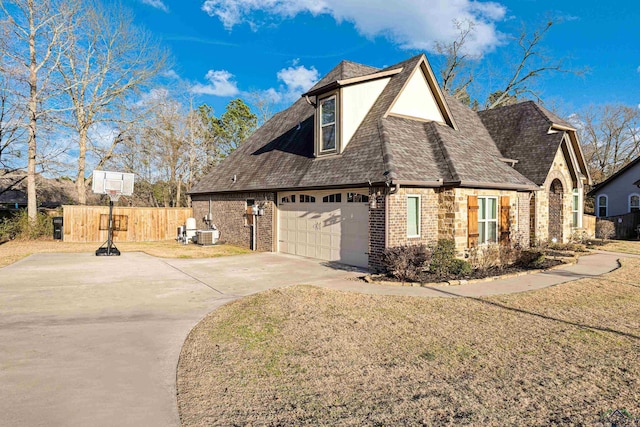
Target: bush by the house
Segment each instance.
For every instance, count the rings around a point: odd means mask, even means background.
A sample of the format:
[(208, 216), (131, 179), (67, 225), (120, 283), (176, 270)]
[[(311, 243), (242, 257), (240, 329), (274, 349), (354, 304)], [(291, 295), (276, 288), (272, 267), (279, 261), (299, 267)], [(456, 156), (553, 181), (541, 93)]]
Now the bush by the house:
[(469, 251), (469, 261), (474, 269), (485, 271), (489, 269), (503, 269), (515, 263), (520, 256), (522, 250), (519, 244), (515, 244), (507, 243), (505, 244), (491, 244), (484, 246), (471, 248)]
[(615, 226), (613, 222), (614, 221), (599, 219), (596, 224), (596, 237), (604, 240), (614, 238), (616, 234)]
[(430, 252), (424, 244), (419, 245), (414, 245), (394, 247), (386, 249), (383, 254), (383, 264), (387, 272), (399, 280), (404, 281), (418, 281), (423, 270), (430, 257)]
[(446, 277), (454, 273), (454, 270), (461, 268), (456, 256), (456, 250), (455, 241), (448, 239), (440, 239), (432, 252), (431, 261), (429, 267), (429, 271), (433, 274), (439, 277)]
[(26, 210), (21, 210), (11, 217), (5, 218), (0, 221), (0, 240), (15, 239), (35, 239), (52, 236), (53, 228), (52, 218), (47, 215), (39, 212), (33, 225), (30, 221)]
[(470, 275), (473, 271), (473, 267), (468, 261), (461, 259), (457, 258), (451, 261), (450, 268), (450, 273), (457, 277), (462, 277)]
[(517, 265), (526, 268), (538, 268), (542, 266), (545, 260), (545, 256), (543, 251), (536, 249), (529, 250), (522, 250), (518, 258), (515, 263)]

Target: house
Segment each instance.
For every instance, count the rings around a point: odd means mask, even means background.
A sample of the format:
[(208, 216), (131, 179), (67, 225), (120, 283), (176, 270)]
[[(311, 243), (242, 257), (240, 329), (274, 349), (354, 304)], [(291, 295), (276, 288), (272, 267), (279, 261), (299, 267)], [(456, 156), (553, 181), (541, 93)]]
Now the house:
[(223, 241), (265, 251), (276, 251), (380, 270), (384, 248), (410, 244), (433, 244), (440, 238), (454, 239), (461, 255), (468, 247), (501, 241), (517, 241), (527, 246), (533, 240), (567, 240), (574, 229), (581, 226), (583, 189), (590, 180), (574, 127), (532, 101), (477, 113), (441, 91), (424, 54), (383, 69), (379, 69), (347, 61), (341, 62), (289, 108), (275, 115), (191, 190), (192, 206), (199, 227), (206, 227), (205, 219), (218, 227)]
[(594, 197), (595, 203), (595, 213), (597, 217), (606, 217), (623, 215), (631, 212), (640, 211), (640, 156), (629, 163), (617, 172), (604, 181), (594, 186), (594, 187), (587, 195)]

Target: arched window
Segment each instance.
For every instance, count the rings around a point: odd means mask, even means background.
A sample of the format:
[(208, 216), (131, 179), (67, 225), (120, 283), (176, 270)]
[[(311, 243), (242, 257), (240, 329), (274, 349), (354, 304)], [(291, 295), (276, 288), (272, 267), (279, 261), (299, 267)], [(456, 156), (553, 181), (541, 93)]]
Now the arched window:
[(597, 201), (597, 209), (598, 217), (604, 217), (608, 216), (608, 199), (607, 195), (599, 195)]
[(640, 211), (640, 195), (636, 193), (634, 193), (629, 196), (629, 212), (631, 212)]

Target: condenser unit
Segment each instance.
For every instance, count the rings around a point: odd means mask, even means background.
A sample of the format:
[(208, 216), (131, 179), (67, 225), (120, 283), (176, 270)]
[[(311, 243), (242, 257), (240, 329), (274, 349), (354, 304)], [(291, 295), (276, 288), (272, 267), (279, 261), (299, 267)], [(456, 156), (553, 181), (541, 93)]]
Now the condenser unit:
[(196, 240), (197, 244), (204, 245), (212, 245), (216, 244), (219, 238), (219, 230), (198, 230), (196, 233)]

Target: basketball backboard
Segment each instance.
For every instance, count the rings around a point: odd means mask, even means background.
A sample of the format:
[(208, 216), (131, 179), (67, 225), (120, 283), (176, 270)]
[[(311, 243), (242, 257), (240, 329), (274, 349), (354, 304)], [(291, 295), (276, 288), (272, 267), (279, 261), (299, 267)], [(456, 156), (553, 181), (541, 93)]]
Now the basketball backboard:
[(108, 194), (114, 192), (126, 196), (132, 195), (134, 186), (134, 179), (135, 175), (131, 173), (116, 172), (93, 170), (92, 191), (98, 194)]

